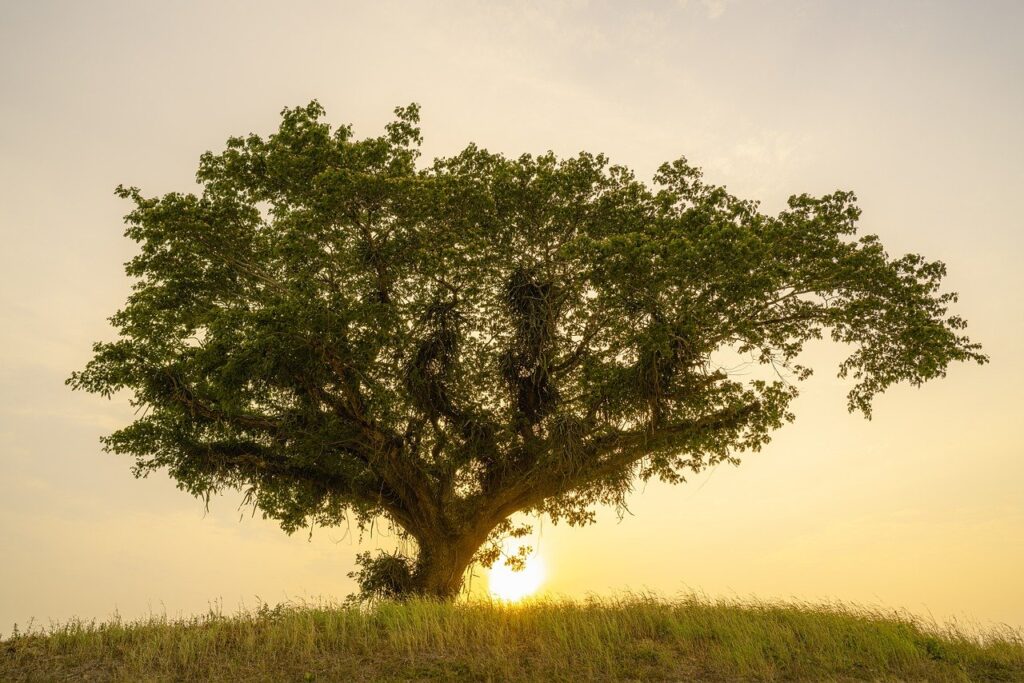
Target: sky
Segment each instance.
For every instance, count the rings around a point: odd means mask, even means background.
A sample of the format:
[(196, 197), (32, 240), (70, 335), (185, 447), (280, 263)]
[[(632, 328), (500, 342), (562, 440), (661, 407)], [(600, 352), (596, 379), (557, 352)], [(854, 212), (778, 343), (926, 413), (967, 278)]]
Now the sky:
[(1024, 221), (1019, 206), (1024, 179), (1024, 6), (1018, 2), (837, 2), (765, 0), (462, 2), (0, 2), (0, 635), (18, 623), (166, 614), (173, 616), (290, 600), (341, 599), (351, 591), (355, 553), (395, 543), (384, 531), (361, 538), (349, 528), (287, 534), (239, 507), (240, 497), (229, 493), (204, 504), (179, 491), (163, 472), (136, 481), (127, 459), (102, 452), (98, 439), (134, 419), (126, 400), (70, 392), (63, 381), (89, 359), (91, 342), (115, 336), (107, 321), (130, 291), (122, 265), (135, 252), (121, 221), (129, 206), (112, 193), (120, 182), (152, 195), (193, 190), (198, 157), (235, 134), (273, 132), (282, 108), (319, 99), (334, 124), (352, 123), (357, 135), (378, 135), (398, 104), (421, 103), (424, 159), (455, 153), (471, 141), (505, 154), (602, 152), (648, 179), (660, 163), (684, 155), (714, 182), (777, 213), (791, 194), (855, 190), (863, 211), (861, 231), (878, 234), (892, 255), (915, 251), (948, 264), (947, 286), (962, 296), (956, 307), (993, 361), (988, 366), (955, 366), (946, 379), (915, 388), (895, 387), (877, 400), (872, 422), (846, 412), (847, 382), (834, 376), (844, 350), (823, 342), (808, 348), (806, 361), (818, 370), (793, 406), (797, 417), (761, 452), (697, 475), (683, 486), (638, 485), (625, 515), (603, 509), (596, 525), (575, 530), (537, 519), (532, 542), (544, 560), (549, 594), (574, 597), (647, 590), (669, 597), (693, 591), (714, 598), (851, 602), (967, 624), (1024, 626), (1024, 447), (1020, 426), (1024, 381)]

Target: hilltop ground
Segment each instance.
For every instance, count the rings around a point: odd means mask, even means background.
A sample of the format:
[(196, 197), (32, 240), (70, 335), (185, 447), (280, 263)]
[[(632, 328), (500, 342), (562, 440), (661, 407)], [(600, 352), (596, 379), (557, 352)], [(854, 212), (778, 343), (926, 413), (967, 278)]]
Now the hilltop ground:
[(386, 603), (363, 609), (321, 605), (265, 607), (231, 617), (213, 614), (188, 620), (153, 618), (139, 622), (71, 623), (14, 635), (0, 642), (0, 680), (246, 680), (375, 681), (379, 680), (556, 681), (597, 680), (819, 681), (1024, 681), (1024, 633), (1008, 628), (986, 633), (969, 633), (955, 627), (927, 624), (908, 616), (833, 605), (775, 604), (716, 602), (691, 597), (673, 601), (639, 596), (580, 602), (541, 601), (509, 606), (496, 603)]

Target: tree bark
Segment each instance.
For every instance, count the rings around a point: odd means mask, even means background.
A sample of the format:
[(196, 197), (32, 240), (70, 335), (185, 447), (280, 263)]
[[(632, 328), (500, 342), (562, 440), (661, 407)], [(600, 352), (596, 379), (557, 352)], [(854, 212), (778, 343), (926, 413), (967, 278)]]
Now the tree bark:
[(413, 591), (420, 596), (448, 601), (453, 600), (460, 593), (463, 583), (463, 577), (480, 543), (466, 537), (460, 538), (447, 537), (428, 540), (419, 539), (419, 552), (413, 577)]

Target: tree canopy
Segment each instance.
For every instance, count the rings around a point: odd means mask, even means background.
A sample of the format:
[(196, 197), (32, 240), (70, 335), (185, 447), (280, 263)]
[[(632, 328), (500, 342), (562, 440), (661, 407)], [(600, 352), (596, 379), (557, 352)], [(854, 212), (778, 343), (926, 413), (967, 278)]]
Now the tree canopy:
[[(289, 532), (305, 526), (388, 520), (415, 542), (416, 556), (363, 557), (364, 589), (451, 597), (459, 590), (467, 564), (497, 560), (496, 538), (523, 532), (508, 520), (519, 511), (539, 512), (575, 525), (591, 521), (596, 504), (620, 505), (637, 478), (678, 482), (695, 471), (758, 449), (789, 419), (799, 383), (812, 372), (798, 362), (805, 343), (826, 335), (852, 349), (838, 373), (852, 379), (848, 408), (870, 416), (872, 398), (897, 382), (920, 383), (944, 375), (951, 361), (986, 361), (978, 346), (964, 335), (965, 321), (947, 310), (957, 296), (941, 289), (945, 266), (915, 254), (890, 258), (876, 235), (857, 236), (858, 209), (852, 192), (793, 197), (775, 217), (707, 182), (682, 158), (662, 165), (650, 185), (600, 154), (503, 156), (471, 144), (457, 155), (420, 164), (418, 106), (400, 107), (382, 136), (357, 139), (350, 126), (331, 127), (317, 102), (284, 111), (276, 134), (229, 138), (223, 152), (202, 154), (197, 177), (203, 192), (146, 197), (136, 188), (117, 188), (132, 204), (125, 232), (141, 249), (125, 267), (135, 284), (125, 306), (111, 318), (119, 338), (95, 345), (91, 362), (67, 381), (76, 388), (107, 395), (126, 389), (141, 417), (105, 438), (106, 449), (134, 457), (136, 475), (164, 469), (188, 492), (202, 498), (230, 487)], [(777, 372), (735, 376), (715, 360), (737, 352)]]

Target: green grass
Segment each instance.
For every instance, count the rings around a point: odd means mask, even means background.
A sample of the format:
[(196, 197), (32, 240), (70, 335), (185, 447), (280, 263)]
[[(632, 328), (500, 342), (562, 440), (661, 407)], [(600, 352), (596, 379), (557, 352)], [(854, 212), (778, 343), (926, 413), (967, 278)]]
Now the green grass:
[(669, 601), (645, 596), (577, 602), (541, 601), (512, 606), (483, 602), (382, 604), (363, 610), (327, 605), (265, 607), (228, 618), (215, 613), (187, 620), (149, 619), (132, 623), (71, 623), (14, 635), (0, 642), (0, 680), (241, 680), (250, 681), (324, 680), (365, 681), (374, 680), (565, 681), (588, 680), (1024, 681), (1024, 639), (1021, 632), (1010, 628), (982, 633), (924, 623), (906, 615), (833, 605), (718, 602), (692, 597)]

